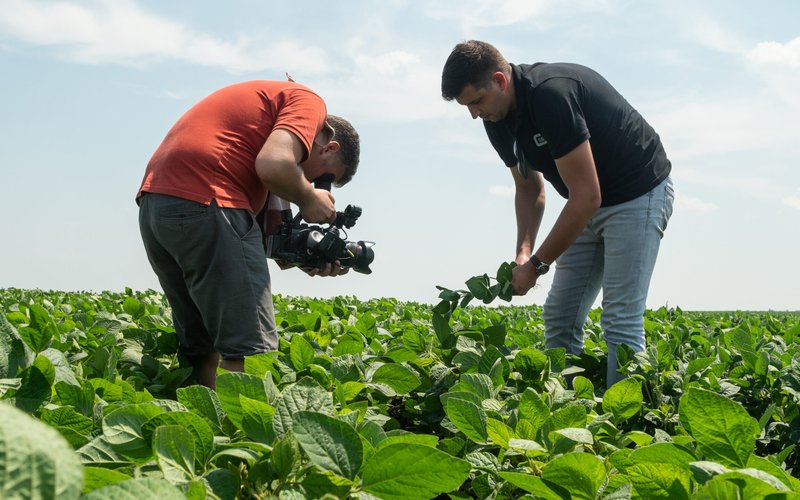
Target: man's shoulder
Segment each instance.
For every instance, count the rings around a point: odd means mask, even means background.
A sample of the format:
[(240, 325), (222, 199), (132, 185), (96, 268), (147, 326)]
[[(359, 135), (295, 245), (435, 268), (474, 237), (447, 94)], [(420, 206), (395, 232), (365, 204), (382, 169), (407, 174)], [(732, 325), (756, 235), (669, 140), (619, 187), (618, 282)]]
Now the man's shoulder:
[(576, 63), (560, 62), (550, 63), (539, 62), (532, 64), (521, 64), (517, 66), (519, 77), (531, 87), (537, 87), (551, 80), (565, 79), (576, 81), (582, 81), (585, 77), (590, 75), (595, 76), (596, 72), (590, 68)]
[(215, 94), (227, 95), (236, 94), (256, 94), (260, 93), (269, 96), (275, 96), (281, 94), (310, 94), (319, 97), (319, 95), (310, 88), (305, 85), (292, 81), (270, 80), (250, 80), (232, 84), (218, 90)]

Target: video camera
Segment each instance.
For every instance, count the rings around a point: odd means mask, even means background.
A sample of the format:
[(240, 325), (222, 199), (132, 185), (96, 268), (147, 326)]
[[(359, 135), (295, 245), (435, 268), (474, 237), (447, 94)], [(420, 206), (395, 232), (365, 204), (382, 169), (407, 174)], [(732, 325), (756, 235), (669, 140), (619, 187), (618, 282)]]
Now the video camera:
[[(265, 243), (266, 257), (283, 261), (288, 264), (303, 267), (320, 267), (324, 264), (338, 261), (342, 267), (349, 267), (358, 273), (369, 274), (373, 271), (368, 267), (374, 259), (373, 243), (362, 241), (348, 241), (339, 235), (343, 228), (353, 228), (363, 209), (354, 205), (348, 205), (344, 212), (337, 212), (335, 221), (327, 227), (302, 223), (300, 215), (293, 217), (290, 209), (281, 211), (281, 223), (274, 234), (267, 235)], [(327, 175), (315, 180), (315, 187), (329, 190), (333, 176)]]

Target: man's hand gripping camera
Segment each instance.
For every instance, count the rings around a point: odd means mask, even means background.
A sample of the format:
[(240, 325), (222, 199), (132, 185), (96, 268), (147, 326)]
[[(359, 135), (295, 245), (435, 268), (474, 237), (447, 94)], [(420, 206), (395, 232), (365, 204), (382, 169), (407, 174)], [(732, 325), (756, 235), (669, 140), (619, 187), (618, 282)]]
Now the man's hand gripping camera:
[[(302, 223), (299, 214), (293, 218), (291, 209), (281, 211), (281, 223), (275, 233), (267, 235), (265, 242), (266, 256), (286, 264), (290, 267), (319, 268), (325, 264), (337, 262), (341, 267), (348, 267), (359, 273), (368, 274), (372, 272), (369, 266), (374, 259), (373, 242), (349, 241), (340, 236), (340, 232), (344, 232), (343, 228), (352, 228), (363, 211), (359, 206), (348, 205), (344, 212), (337, 212), (335, 221), (327, 227)], [(327, 179), (319, 179), (316, 185), (329, 186), (331, 182)]]

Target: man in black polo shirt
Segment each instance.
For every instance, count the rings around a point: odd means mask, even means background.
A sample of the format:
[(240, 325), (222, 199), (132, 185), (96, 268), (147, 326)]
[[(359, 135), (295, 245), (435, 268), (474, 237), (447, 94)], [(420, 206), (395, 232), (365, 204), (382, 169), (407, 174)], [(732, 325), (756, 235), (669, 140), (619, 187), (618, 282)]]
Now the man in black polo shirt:
[[(554, 261), (557, 265), (543, 313), (547, 347), (564, 347), (568, 353), (579, 354), (583, 348), (583, 325), (592, 305), (602, 287), (602, 324), (608, 349), (607, 386), (623, 378), (617, 371), (617, 346), (624, 344), (639, 352), (645, 349), (643, 318), (649, 285), (663, 232), (672, 213), (673, 191), (670, 175), (671, 166), (657, 133), (644, 119), (602, 76), (587, 67), (565, 63), (524, 65), (509, 64), (496, 48), (485, 42), (469, 41), (456, 45), (446, 62), (442, 73), (442, 96), (467, 107), (473, 119), (482, 118), (489, 139), (514, 178), (517, 238), (513, 284), (515, 294), (524, 296)], [(545, 206), (543, 178), (549, 181), (567, 201), (551, 230), (536, 249), (535, 243)]]

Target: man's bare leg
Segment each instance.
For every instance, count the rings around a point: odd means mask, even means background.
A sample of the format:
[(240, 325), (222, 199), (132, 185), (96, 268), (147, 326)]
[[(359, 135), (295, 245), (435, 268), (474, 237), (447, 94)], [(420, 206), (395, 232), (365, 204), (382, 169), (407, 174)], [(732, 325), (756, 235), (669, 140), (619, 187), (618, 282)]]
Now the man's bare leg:
[(218, 352), (214, 352), (204, 355), (190, 356), (189, 359), (194, 371), (195, 378), (197, 383), (213, 389), (216, 387), (216, 370), (220, 363), (220, 358)]
[(223, 359), (220, 364), (221, 367), (226, 370), (236, 372), (244, 372), (244, 358), (232, 358), (230, 359)]

